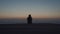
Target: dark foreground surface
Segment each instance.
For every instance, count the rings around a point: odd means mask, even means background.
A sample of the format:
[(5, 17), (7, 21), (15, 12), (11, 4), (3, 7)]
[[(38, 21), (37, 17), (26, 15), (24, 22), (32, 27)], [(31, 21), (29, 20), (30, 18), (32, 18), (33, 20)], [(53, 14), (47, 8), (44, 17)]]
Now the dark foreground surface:
[(60, 34), (60, 24), (0, 24), (0, 34)]

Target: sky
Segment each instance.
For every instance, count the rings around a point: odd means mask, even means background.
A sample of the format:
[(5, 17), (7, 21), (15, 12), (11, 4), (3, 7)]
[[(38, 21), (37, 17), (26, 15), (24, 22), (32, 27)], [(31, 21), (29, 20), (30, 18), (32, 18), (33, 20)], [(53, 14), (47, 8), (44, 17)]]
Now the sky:
[(0, 0), (0, 18), (25, 18), (30, 14), (31, 14), (33, 18), (60, 18), (60, 0)]

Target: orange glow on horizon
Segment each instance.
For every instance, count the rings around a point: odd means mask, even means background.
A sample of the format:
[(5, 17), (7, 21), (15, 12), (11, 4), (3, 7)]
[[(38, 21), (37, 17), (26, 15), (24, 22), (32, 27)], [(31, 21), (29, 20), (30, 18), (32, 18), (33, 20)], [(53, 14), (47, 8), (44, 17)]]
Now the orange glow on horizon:
[[(60, 16), (54, 16), (56, 17), (52, 16), (54, 17), (44, 16), (32, 16), (32, 18), (60, 18)], [(14, 17), (4, 16), (0, 16), (0, 18), (27, 18), (29, 16), (18, 16)]]

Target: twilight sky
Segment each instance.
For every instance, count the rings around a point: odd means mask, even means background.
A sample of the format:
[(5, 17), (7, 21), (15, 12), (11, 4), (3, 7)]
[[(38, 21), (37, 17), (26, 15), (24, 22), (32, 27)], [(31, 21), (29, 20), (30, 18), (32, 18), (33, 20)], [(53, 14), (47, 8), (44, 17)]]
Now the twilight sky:
[(25, 18), (29, 15), (27, 14), (31, 14), (33, 18), (59, 18), (60, 16), (60, 0), (0, 0), (0, 18)]

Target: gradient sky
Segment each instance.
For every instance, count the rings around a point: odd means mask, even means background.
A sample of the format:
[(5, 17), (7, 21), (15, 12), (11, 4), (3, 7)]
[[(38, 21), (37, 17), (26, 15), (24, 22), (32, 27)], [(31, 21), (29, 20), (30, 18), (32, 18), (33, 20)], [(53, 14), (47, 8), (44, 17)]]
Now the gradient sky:
[(27, 14), (31, 14), (33, 18), (59, 18), (60, 16), (60, 0), (0, 0), (0, 18), (24, 18), (25, 16), (25, 18), (29, 15)]

